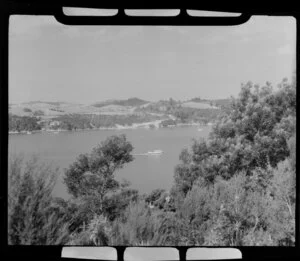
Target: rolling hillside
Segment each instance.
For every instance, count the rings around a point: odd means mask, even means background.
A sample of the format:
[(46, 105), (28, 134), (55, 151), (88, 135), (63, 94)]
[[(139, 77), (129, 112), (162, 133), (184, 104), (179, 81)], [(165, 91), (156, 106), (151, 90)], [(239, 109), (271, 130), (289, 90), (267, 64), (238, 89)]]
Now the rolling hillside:
[(20, 116), (33, 116), (48, 117), (52, 117), (59, 116), (67, 114), (100, 114), (115, 115), (132, 114), (135, 107), (118, 105), (109, 104), (99, 107), (91, 105), (87, 105), (72, 103), (59, 103), (37, 102), (29, 102), (31, 103), (10, 104), (9, 109), (9, 113)]

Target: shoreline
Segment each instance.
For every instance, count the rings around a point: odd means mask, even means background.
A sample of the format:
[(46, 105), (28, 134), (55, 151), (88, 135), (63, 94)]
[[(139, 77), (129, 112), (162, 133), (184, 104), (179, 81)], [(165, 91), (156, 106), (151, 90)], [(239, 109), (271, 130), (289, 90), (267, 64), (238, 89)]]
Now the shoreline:
[[(179, 123), (175, 125), (171, 125), (163, 127), (159, 126), (161, 122), (161, 120), (160, 120), (153, 122), (137, 123), (130, 125), (132, 126), (126, 125), (120, 125), (116, 124), (116, 127), (109, 127), (89, 128), (72, 130), (60, 129), (55, 130), (51, 129), (38, 130), (26, 131), (19, 131), (21, 132), (13, 131), (9, 131), (8, 134), (11, 135), (30, 135), (38, 133), (53, 133), (58, 134), (61, 132), (68, 132), (87, 131), (108, 130), (116, 130), (116, 131), (120, 130), (149, 129), (155, 130), (160, 129), (164, 129), (168, 128), (169, 129), (178, 127), (191, 126), (206, 127), (211, 126), (214, 124), (212, 123), (205, 124), (195, 123)], [(154, 125), (154, 128), (151, 128), (150, 125)]]

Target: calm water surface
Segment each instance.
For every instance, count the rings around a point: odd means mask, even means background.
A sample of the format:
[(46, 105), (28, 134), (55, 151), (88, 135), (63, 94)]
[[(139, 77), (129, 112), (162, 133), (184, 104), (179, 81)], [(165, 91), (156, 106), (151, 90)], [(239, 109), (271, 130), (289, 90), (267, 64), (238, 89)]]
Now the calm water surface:
[(132, 144), (134, 148), (133, 154), (145, 153), (157, 149), (164, 151), (160, 156), (135, 156), (134, 161), (124, 166), (124, 168), (116, 172), (116, 179), (121, 180), (124, 178), (130, 181), (132, 188), (139, 189), (140, 193), (147, 193), (157, 188), (170, 189), (173, 182), (174, 168), (179, 162), (179, 154), (183, 148), (189, 148), (192, 143), (193, 138), (207, 138), (211, 128), (210, 126), (202, 127), (202, 131), (198, 131), (198, 126), (189, 126), (187, 127), (166, 128), (154, 130), (145, 129), (123, 130), (101, 130), (70, 132), (62, 132), (58, 134), (48, 133), (38, 133), (30, 135), (9, 135), (9, 154), (22, 153), (26, 159), (35, 154), (44, 160), (60, 167), (61, 173), (60, 177), (54, 191), (55, 195), (60, 197), (67, 198), (69, 197), (62, 182), (63, 170), (76, 160), (77, 156), (82, 153), (88, 153), (98, 144), (109, 136), (114, 135), (125, 134), (127, 138)]

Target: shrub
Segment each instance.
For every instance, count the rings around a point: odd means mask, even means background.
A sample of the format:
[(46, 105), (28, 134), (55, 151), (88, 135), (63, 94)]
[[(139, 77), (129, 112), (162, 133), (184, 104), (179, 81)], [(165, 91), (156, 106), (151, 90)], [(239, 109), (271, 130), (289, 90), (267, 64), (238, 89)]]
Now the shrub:
[(40, 163), (36, 157), (29, 161), (24, 166), (22, 158), (13, 156), (9, 159), (8, 180), (8, 242), (12, 245), (42, 245), (63, 244), (67, 242), (69, 236), (68, 231), (68, 226), (59, 215), (52, 211), (53, 203), (52, 193), (58, 173), (58, 169), (53, 169), (51, 166)]
[(28, 108), (24, 108), (23, 111), (26, 112), (32, 112), (32, 110)]
[(41, 110), (37, 110), (35, 111), (34, 111), (33, 115), (36, 116), (43, 116), (46, 114)]

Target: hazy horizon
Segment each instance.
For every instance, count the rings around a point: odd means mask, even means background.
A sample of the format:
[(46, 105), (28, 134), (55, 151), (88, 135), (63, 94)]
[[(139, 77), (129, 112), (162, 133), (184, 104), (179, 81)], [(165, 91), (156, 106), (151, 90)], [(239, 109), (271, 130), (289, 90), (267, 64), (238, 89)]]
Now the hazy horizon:
[[(143, 99), (139, 97), (127, 97), (129, 98), (119, 99), (110, 99), (95, 101), (90, 103), (74, 102), (58, 100), (33, 100), (21, 102), (9, 102), (9, 104), (19, 104), (40, 103), (38, 102), (45, 103), (60, 103), (79, 104), (88, 105), (95, 104), (103, 102), (115, 101), (124, 100), (134, 99), (136, 98), (144, 101), (151, 102), (156, 102), (164, 100), (170, 100), (168, 99), (151, 100)], [(194, 98), (199, 98), (199, 95), (185, 100), (176, 100), (171, 97), (173, 100), (180, 102), (185, 102), (189, 101)], [(232, 97), (213, 99), (209, 99), (204, 97), (200, 97), (203, 100), (216, 100), (229, 99)]]
[(91, 104), (112, 99), (122, 100), (134, 97), (149, 101), (166, 100), (170, 98), (183, 101), (196, 97), (207, 99), (226, 99), (239, 93), (241, 84), (251, 81), (255, 84), (263, 85), (269, 80), (275, 87), (285, 76), (290, 80), (295, 69), (296, 53), (296, 23), (293, 17), (284, 17), (255, 16), (243, 25), (226, 27), (218, 26), (211, 27), (157, 26), (67, 26), (59, 23), (52, 16), (26, 16), (14, 15), (10, 17), (9, 44), (9, 104), (15, 104), (33, 101)]

